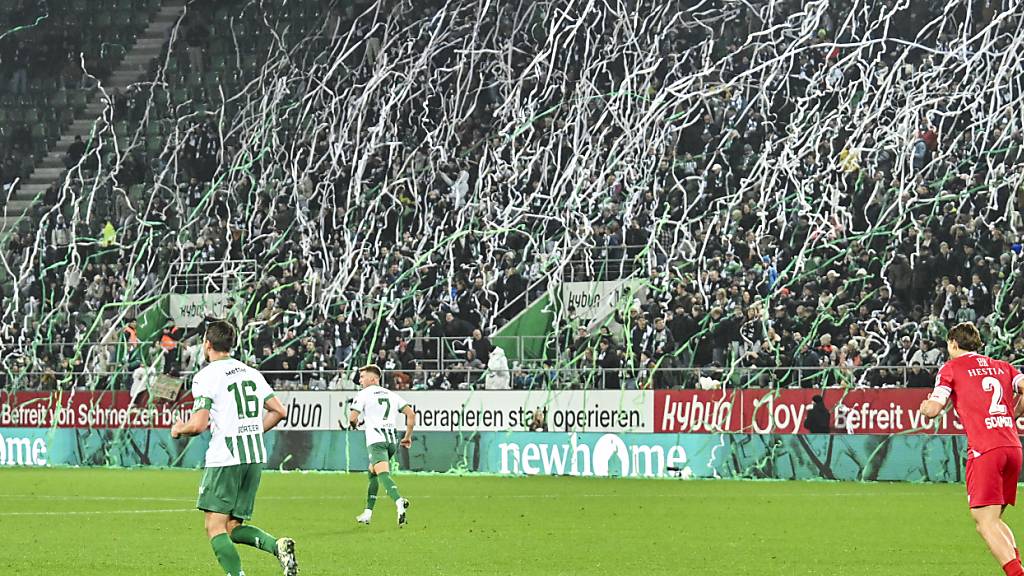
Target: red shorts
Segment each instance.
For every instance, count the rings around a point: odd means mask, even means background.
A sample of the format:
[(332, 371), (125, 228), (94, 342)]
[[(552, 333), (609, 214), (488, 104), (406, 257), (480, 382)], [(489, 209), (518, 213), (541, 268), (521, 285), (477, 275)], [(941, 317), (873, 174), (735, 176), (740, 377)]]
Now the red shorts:
[(968, 459), (966, 466), (966, 483), (969, 506), (973, 508), (994, 505), (1015, 505), (1018, 480), (1022, 465), (1022, 450), (1018, 447), (1005, 446), (992, 449), (979, 456)]

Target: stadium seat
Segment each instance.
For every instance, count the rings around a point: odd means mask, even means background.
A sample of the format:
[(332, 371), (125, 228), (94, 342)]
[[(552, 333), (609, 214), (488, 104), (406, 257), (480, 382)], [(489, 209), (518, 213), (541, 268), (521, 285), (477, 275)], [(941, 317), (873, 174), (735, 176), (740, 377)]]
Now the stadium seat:
[(68, 97), (68, 104), (73, 108), (76, 113), (80, 113), (84, 111), (87, 105), (87, 98), (85, 92), (81, 90), (73, 90)]
[(129, 190), (129, 198), (133, 204), (137, 205), (142, 202), (145, 196), (147, 191), (147, 187), (143, 184), (137, 184), (132, 186)]
[(175, 88), (171, 91), (170, 98), (170, 103), (177, 105), (179, 105), (189, 100), (191, 97), (188, 90), (185, 88)]
[(146, 138), (146, 150), (147, 154), (151, 157), (155, 157), (159, 156), (162, 151), (164, 147), (164, 141), (160, 138)]
[(131, 25), (136, 34), (141, 34), (147, 27), (149, 25), (150, 17), (148, 10), (140, 10), (136, 9), (131, 16)]

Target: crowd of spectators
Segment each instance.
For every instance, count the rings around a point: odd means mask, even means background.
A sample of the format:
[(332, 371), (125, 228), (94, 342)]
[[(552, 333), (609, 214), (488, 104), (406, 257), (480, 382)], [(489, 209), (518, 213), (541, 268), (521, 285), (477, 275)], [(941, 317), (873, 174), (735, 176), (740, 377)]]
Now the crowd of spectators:
[[(987, 90), (1001, 72), (1020, 77), (1005, 61), (1014, 53), (1012, 21), (987, 4), (970, 14), (929, 1), (901, 7), (882, 2), (853, 14), (847, 1), (810, 14), (796, 1), (723, 5), (695, 14), (680, 3), (636, 3), (634, 16), (650, 26), (611, 33), (620, 14), (610, 7), (572, 8), (573, 27), (534, 2), (501, 11), (467, 0), (440, 14), (437, 1), (402, 4), (400, 10), (363, 12), (366, 3), (327, 6), (311, 40), (270, 34), (275, 15), (262, 19), (228, 2), (249, 30), (235, 48), (261, 65), (236, 71), (239, 94), (191, 90), (203, 105), (157, 105), (159, 87), (140, 85), (110, 96), (109, 124), (128, 123), (132, 135), (160, 133), (164, 146), (121, 149), (111, 126), (86, 149), (68, 150), (68, 174), (37, 207), (38, 229), (12, 236), (5, 251), (17, 283), (0, 301), (6, 372), (110, 367), (110, 354), (81, 355), (65, 345), (43, 355), (27, 352), (40, 342), (118, 341), (142, 301), (167, 291), (173, 272), (225, 261), (257, 261), (260, 274), (236, 294), (245, 355), (287, 388), (336, 386), (354, 365), (376, 360), (400, 387), (587, 385), (606, 388), (741, 385), (927, 385), (941, 354), (945, 326), (964, 319), (978, 322), (992, 352), (1013, 358), (1024, 346), (1019, 327), (1024, 286), (1019, 269), (1021, 134), (998, 104), (1020, 103), (1019, 86)], [(593, 323), (558, 309), (545, 358), (511, 366), (490, 335), (559, 279), (565, 262), (574, 257), (635, 264), (645, 288), (608, 318)], [(217, 23), (215, 19), (186, 21), (166, 57), (198, 75), (211, 68)], [(283, 44), (253, 56), (269, 36)], [(195, 335), (183, 337), (183, 348), (196, 347)]]

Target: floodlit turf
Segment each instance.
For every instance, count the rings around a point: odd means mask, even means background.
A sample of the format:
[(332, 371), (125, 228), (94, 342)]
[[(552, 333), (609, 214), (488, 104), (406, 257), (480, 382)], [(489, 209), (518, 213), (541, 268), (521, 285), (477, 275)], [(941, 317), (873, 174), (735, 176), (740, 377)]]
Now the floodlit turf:
[[(265, 473), (253, 523), (276, 535), (295, 537), (302, 575), (392, 574), (401, 575), (705, 574), (935, 575), (978, 575), (1002, 573), (974, 531), (966, 509), (963, 485), (938, 485), (537, 478), (518, 478), (397, 475), (399, 487), (412, 502), (409, 527), (396, 527), (393, 506), (382, 491), (373, 526), (359, 526), (353, 521), (364, 505), (365, 474)], [(0, 469), (0, 575), (217, 575), (219, 571), (203, 531), (201, 513), (192, 509), (200, 471), (85, 469)], [(270, 555), (241, 547), (246, 576), (278, 575), (279, 567)], [(1016, 510), (1009, 510), (1007, 522), (1024, 536), (1024, 521)]]

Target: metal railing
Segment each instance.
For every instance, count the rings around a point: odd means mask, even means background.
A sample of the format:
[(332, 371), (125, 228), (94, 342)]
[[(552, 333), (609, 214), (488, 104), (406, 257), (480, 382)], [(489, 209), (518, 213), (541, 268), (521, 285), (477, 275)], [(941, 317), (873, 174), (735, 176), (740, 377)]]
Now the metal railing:
[[(384, 370), (385, 383), (398, 389), (442, 390), (451, 389), (613, 389), (683, 389), (784, 388), (932, 387), (936, 366), (893, 367), (889, 366), (854, 367), (696, 368), (619, 369), (532, 367), (495, 371), (483, 369)], [(16, 373), (0, 373), (0, 389), (50, 390), (60, 388), (105, 389), (129, 389), (134, 379), (141, 376), (125, 370), (96, 372), (80, 371), (26, 371)], [(281, 390), (357, 389), (357, 366), (338, 370), (261, 371), (274, 387)], [(180, 377), (183, 384), (188, 384), (192, 372), (181, 372)]]
[(550, 279), (547, 274), (541, 274), (541, 276), (527, 283), (526, 287), (523, 292), (505, 302), (494, 312), (493, 316), (495, 319), (500, 318), (507, 322), (510, 321), (517, 315), (528, 308), (533, 301), (536, 294), (543, 293), (542, 287), (546, 288)]
[(213, 261), (186, 262), (178, 265), (177, 270), (170, 274), (170, 292), (182, 294), (213, 293), (226, 293), (235, 291), (253, 283), (257, 276), (257, 265), (255, 260), (219, 260)]
[(505, 303), (495, 312), (494, 317), (510, 320), (520, 311), (525, 310), (543, 291), (553, 280), (557, 272), (562, 282), (589, 281), (602, 281), (624, 279), (645, 268), (645, 263), (641, 257), (648, 247), (641, 245), (623, 245), (607, 247), (585, 246), (576, 248), (556, 269), (543, 274), (528, 283), (526, 288), (522, 293)]
[[(439, 369), (467, 361), (467, 352), (473, 349), (472, 337), (439, 337), (415, 336), (406, 340), (406, 349), (410, 351), (416, 361), (432, 369)], [(43, 354), (60, 352), (67, 356), (76, 354), (85, 359), (94, 358), (96, 354), (105, 354), (113, 360), (116, 355), (125, 353), (130, 349), (159, 348), (159, 342), (142, 342), (133, 346), (124, 341), (110, 342), (41, 342), (20, 346), (0, 347), (0, 357), (5, 353), (28, 354), (38, 357)], [(503, 348), (507, 354), (514, 351), (515, 357), (524, 362), (539, 362), (549, 358), (542, 352), (538, 355), (522, 357), (523, 351), (538, 350), (547, 350), (547, 344), (552, 341), (550, 336), (514, 335), (510, 336), (491, 336), (487, 339), (495, 346)], [(340, 356), (344, 359), (357, 355), (357, 342), (342, 349)], [(301, 353), (301, 336), (297, 341), (283, 344), (275, 350), (282, 354), (291, 345)], [(359, 350), (358, 357), (366, 358), (366, 352)], [(186, 346), (189, 339), (178, 343), (179, 347)], [(330, 350), (327, 355), (334, 356), (334, 350)]]
[(562, 280), (568, 282), (591, 281), (607, 281), (627, 278), (639, 270), (645, 270), (647, 262), (642, 258), (648, 246), (638, 245), (617, 245), (613, 246), (591, 246), (579, 248), (570, 255), (562, 270)]

